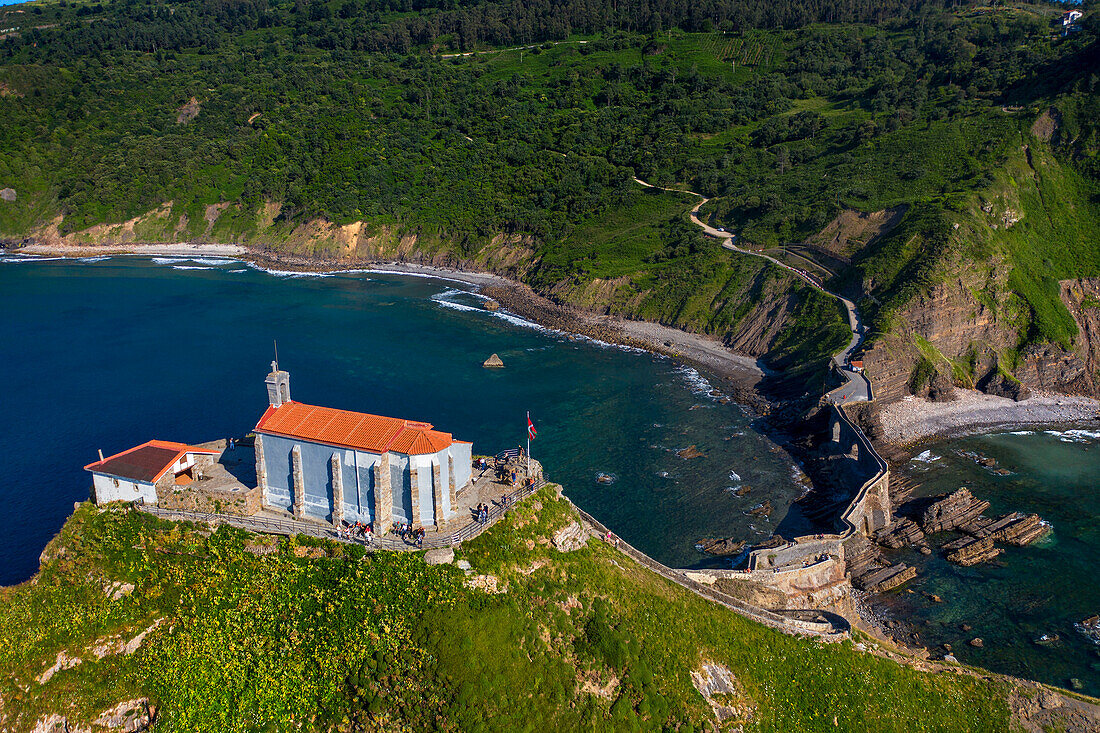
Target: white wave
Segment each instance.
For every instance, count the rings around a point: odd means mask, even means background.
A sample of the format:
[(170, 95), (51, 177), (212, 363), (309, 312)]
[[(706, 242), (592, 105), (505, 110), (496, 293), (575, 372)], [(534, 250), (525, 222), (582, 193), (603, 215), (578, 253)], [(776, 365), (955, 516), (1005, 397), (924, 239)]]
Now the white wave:
[(460, 311), (485, 312), (479, 308), (455, 302), (432, 298), (433, 301), (439, 305), (444, 307)]
[(681, 375), (687, 383), (692, 393), (698, 395), (709, 394), (713, 389), (708, 380), (704, 377), (695, 369), (685, 365), (681, 365), (674, 370), (677, 374)]
[(194, 257), (189, 259), (195, 263), (213, 266), (221, 266), (238, 263), (241, 260), (218, 258), (210, 258)]
[(101, 255), (99, 256), (95, 256), (78, 258), (77, 261), (83, 263), (93, 263), (102, 261), (110, 259), (110, 255)]
[(729, 479), (735, 482), (739, 482), (743, 479), (735, 471), (731, 470), (729, 473)]
[(493, 316), (517, 326), (543, 332), (554, 333), (562, 333), (555, 329), (551, 329), (517, 315), (500, 310), (494, 312), (490, 312)]
[(0, 258), (0, 262), (13, 263), (36, 262), (42, 262), (70, 259), (65, 257), (49, 257), (18, 255), (6, 255), (1, 257)]
[(375, 274), (394, 275), (423, 278), (435, 279), (464, 284), (471, 284), (459, 278), (450, 277), (443, 275), (401, 270), (395, 270), (375, 268), (368, 269), (349, 271), (350, 272), (363, 272)]
[(227, 272), (232, 273), (244, 273), (248, 271), (245, 267), (244, 269), (236, 269), (230, 270)]
[(166, 256), (164, 257), (153, 257), (152, 262), (161, 265), (171, 265), (189, 262), (199, 265), (214, 267), (240, 263), (242, 261), (235, 259), (199, 257), (195, 256)]
[(1070, 429), (1062, 431), (1050, 430), (1044, 431), (1045, 434), (1057, 437), (1064, 442), (1078, 442), (1076, 443), (1087, 442), (1091, 439), (1100, 439), (1100, 431), (1096, 431), (1083, 429)]
[(179, 270), (209, 270), (213, 268), (204, 266), (197, 266), (177, 264), (178, 265), (172, 265), (170, 269)]
[(1025, 430), (1018, 431), (1013, 431), (1005, 434), (1012, 435), (1020, 436), (1027, 435), (1033, 435), (1034, 433), (1033, 431)]
[(921, 453), (913, 457), (911, 460), (915, 462), (926, 463), (931, 463), (942, 458), (935, 454), (930, 450), (926, 450)]

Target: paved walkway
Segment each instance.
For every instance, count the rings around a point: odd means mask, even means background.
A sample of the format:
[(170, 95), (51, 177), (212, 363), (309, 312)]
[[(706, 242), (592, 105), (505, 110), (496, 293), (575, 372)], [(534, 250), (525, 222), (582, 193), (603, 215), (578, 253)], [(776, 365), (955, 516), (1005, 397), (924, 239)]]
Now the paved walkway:
[(291, 536), (299, 534), (363, 546), (370, 550), (413, 551), (450, 547), (477, 536), (501, 519), (521, 500), (532, 494), (546, 484), (540, 474), (532, 485), (519, 488), (502, 496), (507, 496), (507, 501), (489, 502), (488, 520), (483, 523), (462, 516), (463, 524), (452, 531), (436, 532), (427, 532), (423, 543), (420, 547), (393, 534), (387, 534), (381, 537), (350, 537), (337, 531), (335, 527), (325, 522), (263, 513), (247, 516), (164, 509), (150, 505), (135, 504), (136, 508), (166, 519), (177, 521), (190, 521), (211, 524), (225, 524), (258, 533), (287, 535)]
[(694, 191), (655, 186), (635, 177), (635, 182), (644, 187), (692, 195), (701, 199), (690, 212), (690, 219), (709, 236), (721, 240), (724, 248), (746, 255), (762, 258), (792, 273), (812, 287), (842, 303), (847, 311), (852, 337), (846, 348), (833, 357), (834, 364), (845, 383), (827, 395), (828, 399), (838, 405), (871, 400), (873, 395), (869, 380), (860, 372), (855, 371), (850, 367), (851, 356), (863, 340), (866, 332), (857, 308), (853, 302), (836, 293), (826, 290), (817, 280), (804, 270), (794, 267), (766, 254), (744, 249), (734, 244), (736, 235), (711, 226), (700, 219), (698, 215), (700, 210), (710, 199)]

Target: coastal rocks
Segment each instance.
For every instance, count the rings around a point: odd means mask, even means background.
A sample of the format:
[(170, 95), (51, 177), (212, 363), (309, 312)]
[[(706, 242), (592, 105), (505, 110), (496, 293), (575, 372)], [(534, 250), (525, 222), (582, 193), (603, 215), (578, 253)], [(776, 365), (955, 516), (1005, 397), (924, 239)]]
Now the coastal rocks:
[(453, 548), (447, 548), (432, 549), (427, 551), (424, 556), (425, 563), (429, 565), (435, 565), (450, 564), (454, 561), (455, 555)]
[(921, 520), (921, 524), (925, 534), (934, 534), (939, 532), (952, 530), (975, 519), (988, 509), (990, 505), (987, 501), (975, 499), (967, 488), (961, 488), (955, 492), (935, 502), (924, 511)]
[(721, 539), (708, 538), (700, 540), (695, 546), (702, 552), (710, 555), (719, 556), (732, 556), (742, 553), (747, 543), (743, 540), (739, 541), (733, 538)]
[(676, 451), (676, 455), (681, 458), (687, 460), (704, 456), (705, 454), (697, 449), (697, 446), (693, 444), (683, 449)]
[(490, 594), (502, 594), (506, 592), (504, 588), (500, 586), (500, 581), (495, 575), (487, 574), (482, 575), (477, 575), (467, 578), (464, 584), (471, 589), (480, 590)]
[(104, 589), (105, 593), (112, 601), (116, 601), (132, 593), (135, 587), (132, 583), (118, 581), (108, 584)]
[(1024, 515), (1017, 512), (1001, 518), (997, 523), (1006, 522), (1003, 526), (994, 528), (991, 532), (993, 539), (1017, 546), (1024, 546), (1032, 543), (1046, 536), (1051, 530), (1050, 525), (1042, 520), (1037, 514)]
[(552, 538), (552, 545), (560, 552), (570, 552), (578, 550), (584, 546), (587, 538), (585, 531), (579, 522), (574, 521), (565, 527), (555, 532)]
[(1100, 615), (1094, 615), (1074, 625), (1075, 629), (1095, 643), (1100, 644)]
[(47, 683), (57, 672), (70, 669), (82, 663), (82, 660), (78, 657), (71, 657), (64, 651), (59, 652), (53, 665), (42, 672), (35, 680), (41, 685)]
[(770, 516), (773, 511), (773, 508), (769, 500), (766, 499), (765, 501), (755, 506), (747, 512), (750, 515), (764, 517)]
[(500, 310), (500, 303), (492, 299), (488, 299), (484, 301), (483, 305), (486, 310), (494, 312)]
[(496, 353), (494, 353), (483, 362), (482, 366), (488, 368), (504, 368), (504, 363)]
[(707, 700), (719, 722), (734, 719), (742, 723), (750, 722), (754, 716), (754, 709), (751, 703), (745, 700), (734, 675), (726, 666), (711, 662), (704, 662), (699, 670), (691, 670), (692, 685)]
[(946, 559), (951, 562), (967, 567), (990, 560), (1002, 553), (1002, 549), (995, 546), (992, 537), (978, 538), (966, 537), (943, 546), (948, 552)]
[(900, 564), (885, 567), (871, 572), (860, 578), (853, 580), (860, 589), (876, 593), (891, 590), (916, 577), (917, 573), (917, 568)]
[(4, 188), (0, 190), (0, 200), (10, 203), (15, 202), (17, 198), (16, 191), (10, 188)]
[(912, 545), (919, 545), (925, 541), (925, 534), (917, 524), (908, 518), (900, 518), (891, 525), (876, 531), (873, 537), (877, 542), (887, 548), (896, 549)]
[(156, 708), (150, 705), (148, 698), (138, 698), (120, 702), (100, 714), (92, 724), (95, 729), (104, 729), (126, 733), (135, 733), (148, 730), (151, 722), (156, 716)]
[(1008, 376), (998, 371), (992, 371), (976, 385), (979, 390), (989, 395), (1008, 398), (1018, 402), (1028, 399), (1031, 395), (1031, 391), (1019, 381)]

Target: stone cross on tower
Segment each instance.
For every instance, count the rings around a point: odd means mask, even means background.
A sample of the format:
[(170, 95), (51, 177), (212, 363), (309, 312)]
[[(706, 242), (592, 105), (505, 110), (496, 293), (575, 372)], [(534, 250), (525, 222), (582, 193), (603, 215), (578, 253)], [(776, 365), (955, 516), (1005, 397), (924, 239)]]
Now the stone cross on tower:
[(289, 372), (279, 370), (277, 361), (271, 361), (271, 371), (267, 376), (265, 381), (267, 388), (269, 401), (269, 405), (273, 407), (279, 407), (284, 403), (291, 401), (289, 384), (290, 380)]

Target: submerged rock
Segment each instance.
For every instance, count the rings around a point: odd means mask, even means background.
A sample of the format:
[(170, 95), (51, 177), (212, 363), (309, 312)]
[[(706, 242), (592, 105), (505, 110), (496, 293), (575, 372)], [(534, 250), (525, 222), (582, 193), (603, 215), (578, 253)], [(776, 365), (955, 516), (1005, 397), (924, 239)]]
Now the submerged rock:
[(691, 459), (701, 457), (703, 457), (705, 454), (697, 449), (696, 445), (693, 444), (686, 448), (680, 450), (676, 452), (676, 455), (684, 459)]
[(721, 539), (710, 538), (700, 540), (696, 546), (704, 553), (717, 556), (729, 556), (736, 555), (742, 552), (746, 545), (744, 540), (739, 541), (732, 538)]
[(490, 357), (483, 362), (483, 367), (492, 368), (500, 368), (504, 367), (504, 363), (496, 353), (493, 353)]

